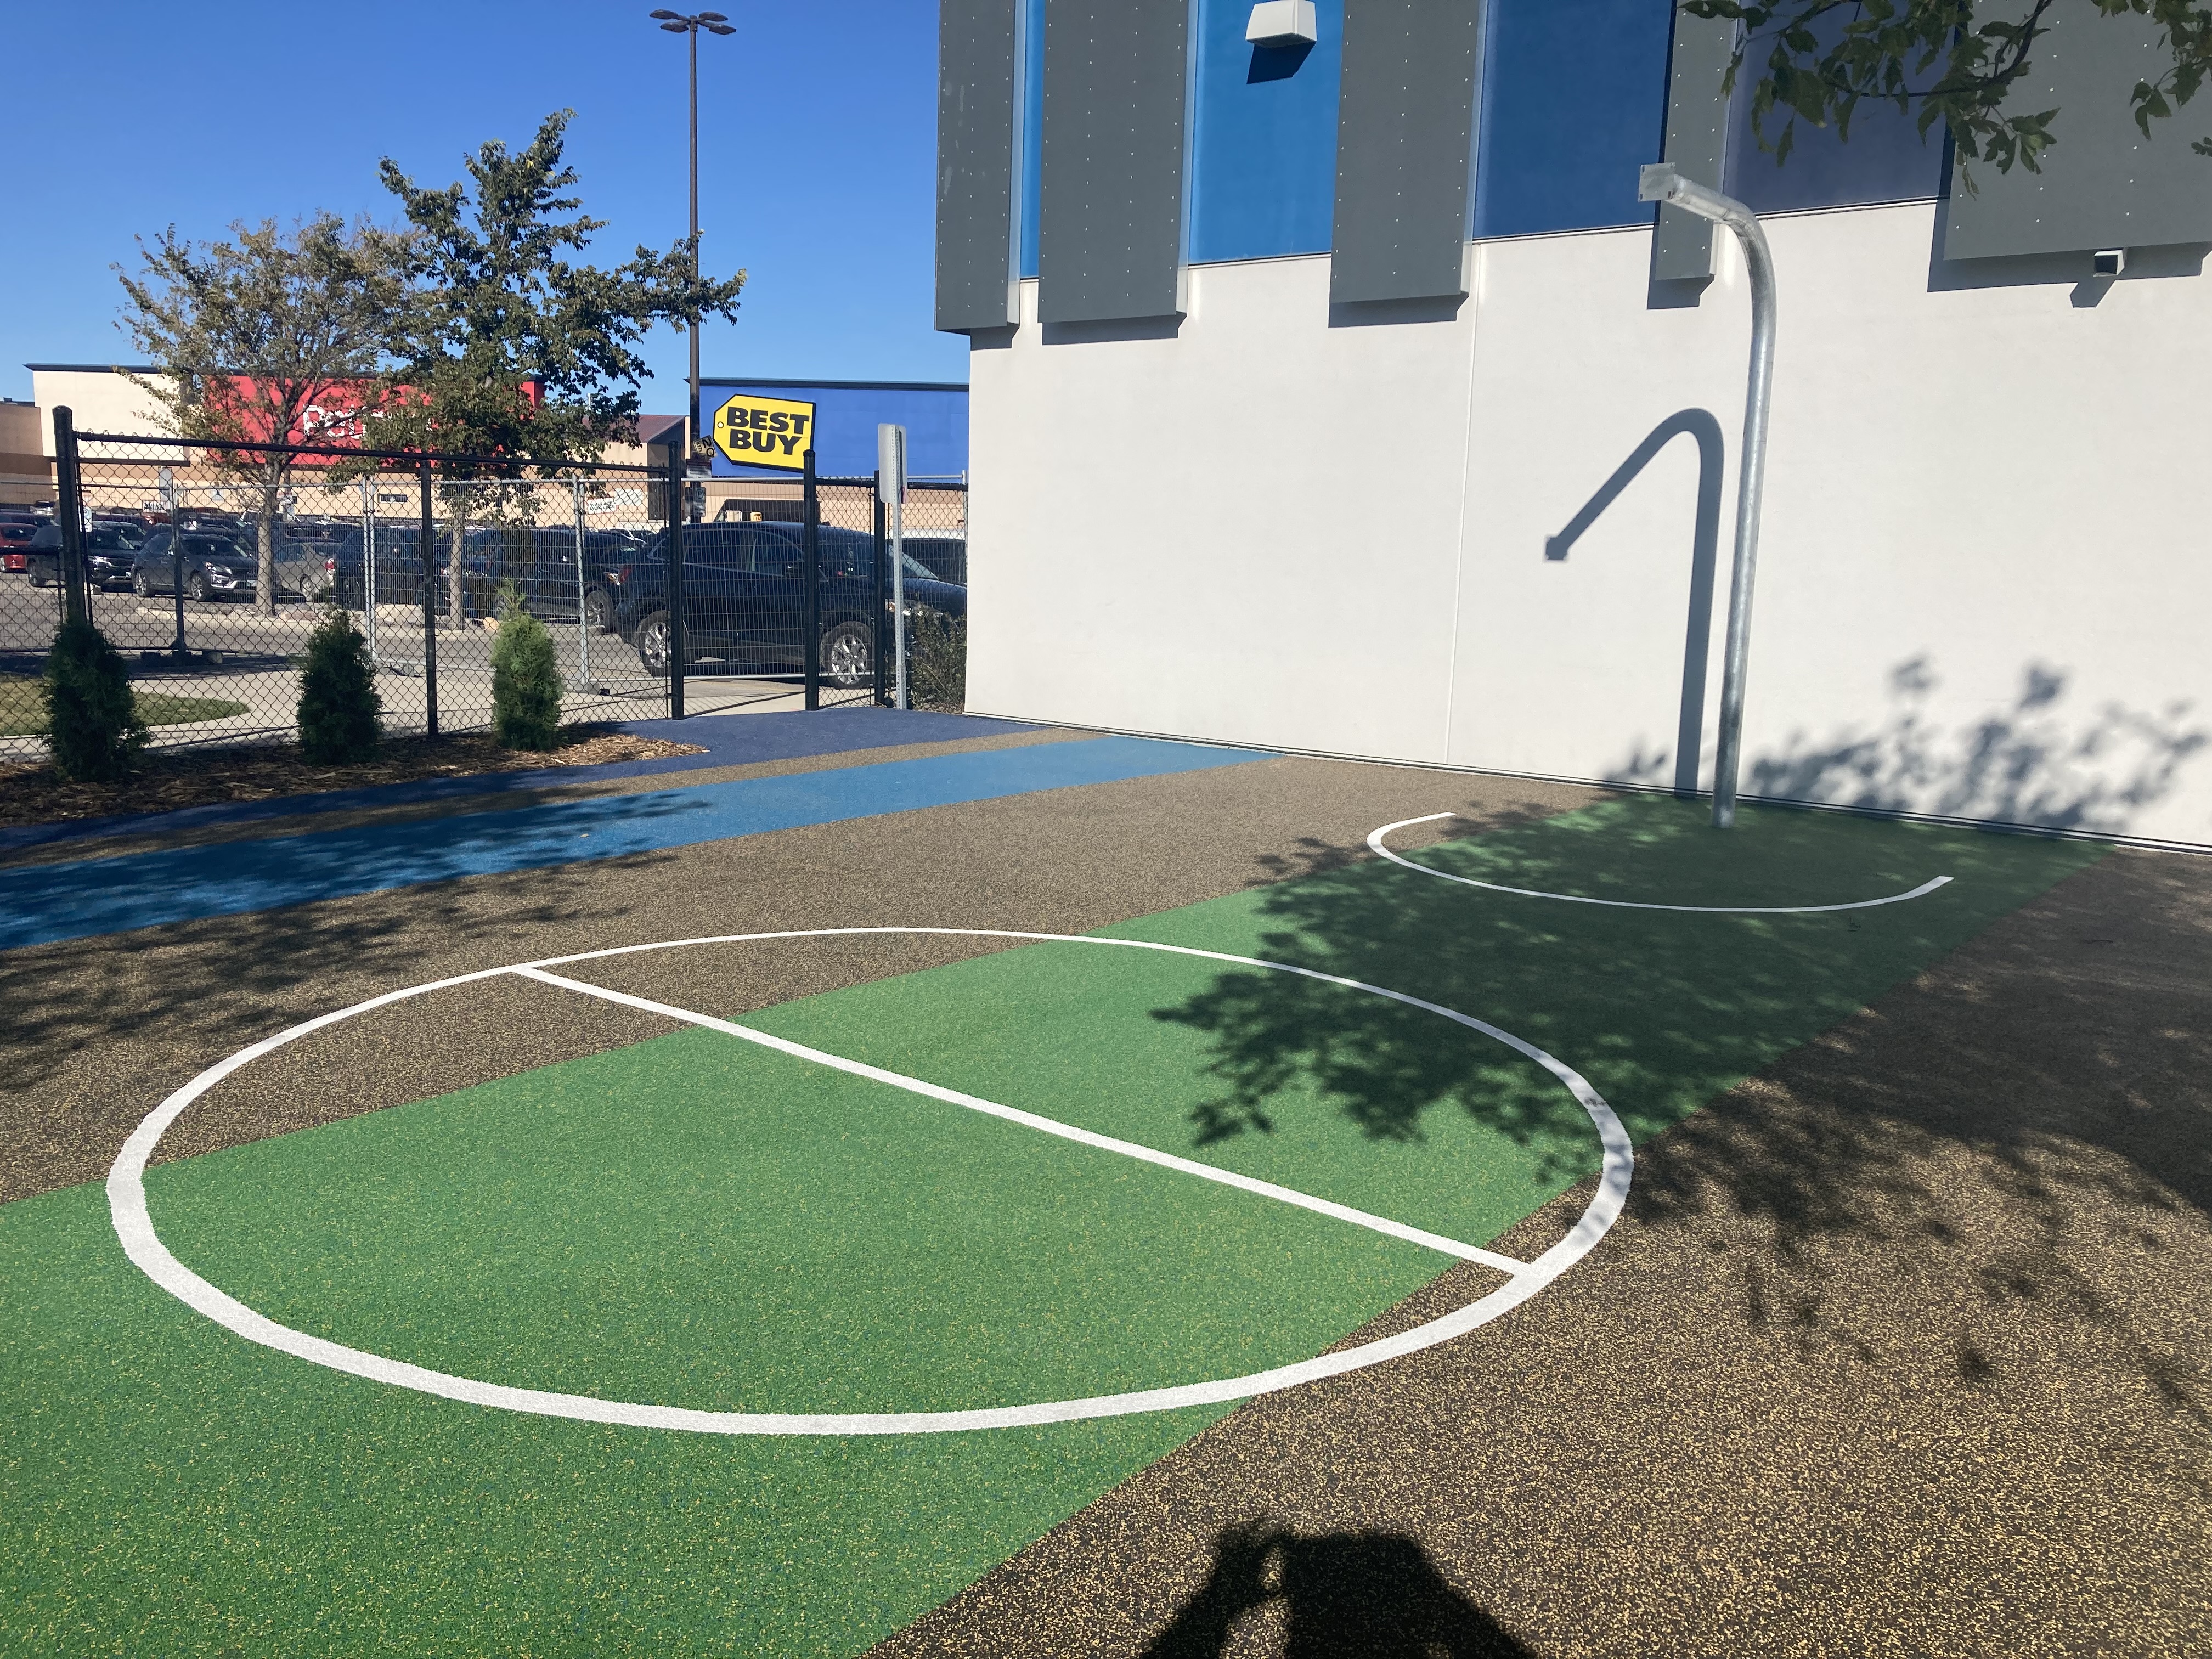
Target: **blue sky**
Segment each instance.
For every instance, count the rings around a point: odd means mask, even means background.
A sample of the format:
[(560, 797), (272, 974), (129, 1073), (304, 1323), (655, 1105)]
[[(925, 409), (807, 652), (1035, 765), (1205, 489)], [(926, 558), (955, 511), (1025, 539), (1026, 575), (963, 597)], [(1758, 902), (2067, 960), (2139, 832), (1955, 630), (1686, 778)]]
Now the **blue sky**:
[[(134, 236), (168, 226), (203, 240), (236, 219), (289, 221), (321, 209), (392, 221), (396, 205), (376, 180), (378, 159), (388, 154), (422, 184), (443, 185), (463, 175), (462, 155), (489, 137), (523, 144), (549, 111), (574, 108), (568, 149), (587, 211), (610, 222), (586, 257), (618, 264), (639, 241), (665, 246), (685, 229), (684, 43), (647, 19), (659, 0), (388, 0), (357, 8), (228, 0), (218, 4), (107, 0), (97, 8), (0, 0), (1, 106), (11, 155), (0, 214), (0, 396), (30, 397), (27, 362), (131, 362), (131, 349), (114, 325), (120, 293), (110, 265), (135, 259)], [(738, 28), (733, 38), (701, 38), (701, 215), (707, 267), (750, 272), (738, 322), (707, 325), (702, 366), (706, 374), (964, 381), (965, 341), (932, 331), (936, 0), (708, 0)], [(664, 330), (649, 341), (646, 410), (680, 412), (686, 357), (682, 337)]]

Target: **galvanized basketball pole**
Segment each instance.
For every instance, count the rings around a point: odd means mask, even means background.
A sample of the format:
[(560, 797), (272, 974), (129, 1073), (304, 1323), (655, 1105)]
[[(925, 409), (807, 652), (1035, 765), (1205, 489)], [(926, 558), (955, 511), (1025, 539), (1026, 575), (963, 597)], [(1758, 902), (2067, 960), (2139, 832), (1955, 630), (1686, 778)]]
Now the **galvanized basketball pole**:
[(908, 708), (907, 652), (903, 592), (902, 508), (907, 481), (906, 432), (902, 425), (885, 423), (878, 425), (878, 485), (880, 501), (890, 509), (890, 555), (895, 673), (894, 708)]
[(1753, 327), (1720, 717), (1712, 818), (1715, 828), (1729, 829), (1735, 820), (1748, 642), (1771, 394), (1777, 304), (1771, 252), (1759, 219), (1746, 204), (1683, 177), (1673, 164), (1662, 162), (1644, 166), (1639, 175), (1638, 197), (1641, 201), (1670, 204), (1732, 230), (1743, 249), (1751, 290)]

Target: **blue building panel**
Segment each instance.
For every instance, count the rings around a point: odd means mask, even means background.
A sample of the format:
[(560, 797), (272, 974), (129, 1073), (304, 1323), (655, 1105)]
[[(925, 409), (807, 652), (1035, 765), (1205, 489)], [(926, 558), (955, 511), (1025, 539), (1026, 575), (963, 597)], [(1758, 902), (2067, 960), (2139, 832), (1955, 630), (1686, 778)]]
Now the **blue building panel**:
[[(969, 465), (969, 387), (945, 383), (884, 383), (708, 378), (702, 384), (702, 429), (712, 432), (716, 412), (736, 395), (755, 395), (784, 401), (813, 404), (817, 474), (823, 476), (862, 477), (872, 475), (877, 466), (877, 427), (882, 423), (902, 424), (908, 428), (908, 465), (910, 477), (944, 477), (964, 476)], [(790, 471), (736, 464), (718, 448), (712, 463), (713, 476), (721, 477), (793, 477)]]
[(1650, 222), (1655, 210), (1637, 201), (1637, 169), (1662, 157), (1666, 112), (1668, 56), (1674, 13), (1672, 0), (1492, 0), (1488, 8), (1474, 234), (1481, 238)]
[(1045, 0), (1022, 0), (1027, 9), (1022, 33), (1024, 62), (1020, 80), (1023, 97), (1019, 183), (1019, 275), (1026, 279), (1036, 277), (1039, 267), (1043, 116)]
[(1345, 0), (1316, 0), (1317, 41), (1310, 46), (1264, 47), (1244, 40), (1252, 0), (1200, 0), (1190, 258), (1196, 263), (1328, 252), (1331, 246)]
[[(1789, 155), (1778, 162), (1773, 150), (1761, 149), (1750, 119), (1750, 88), (1761, 65), (1747, 62), (1731, 112), (1727, 190), (1759, 213), (1768, 213), (1935, 198), (1941, 195), (1948, 166), (1946, 128), (1938, 121), (1923, 140), (1917, 128), (1918, 108), (1902, 112), (1893, 104), (1863, 100), (1855, 110), (1846, 141), (1833, 126), (1823, 129), (1797, 121)], [(1765, 119), (1766, 142), (1777, 144), (1790, 118), (1787, 111), (1776, 111)]]

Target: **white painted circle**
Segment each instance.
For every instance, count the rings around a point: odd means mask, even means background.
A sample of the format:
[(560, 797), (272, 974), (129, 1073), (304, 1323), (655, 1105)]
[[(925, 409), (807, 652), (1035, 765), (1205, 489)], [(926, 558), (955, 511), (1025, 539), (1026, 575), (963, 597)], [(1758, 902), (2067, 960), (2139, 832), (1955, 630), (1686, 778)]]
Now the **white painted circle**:
[[(127, 1255), (155, 1283), (210, 1319), (251, 1341), (334, 1370), (434, 1395), (489, 1407), (594, 1422), (707, 1433), (779, 1435), (875, 1435), (999, 1429), (1170, 1410), (1243, 1399), (1349, 1372), (1440, 1344), (1489, 1322), (1529, 1299), (1594, 1248), (1621, 1213), (1632, 1175), (1633, 1154), (1626, 1132), (1607, 1103), (1579, 1073), (1540, 1048), (1486, 1022), (1401, 992), (1292, 964), (1144, 940), (978, 928), (872, 927), (811, 929), (704, 937), (584, 952), (465, 974), (392, 992), (301, 1023), (217, 1062), (172, 1094), (140, 1123), (118, 1153), (106, 1182), (112, 1224)], [(1604, 1157), (1596, 1194), (1567, 1234), (1501, 1287), (1465, 1307), (1392, 1337), (1261, 1372), (1176, 1387), (984, 1409), (903, 1413), (786, 1413), (704, 1411), (515, 1388), (446, 1374), (315, 1337), (268, 1319), (185, 1267), (161, 1240), (150, 1219), (143, 1175), (160, 1137), (192, 1103), (243, 1066), (302, 1036), (375, 1009), (440, 990), (520, 971), (695, 945), (883, 934), (961, 936), (1149, 950), (1287, 973), (1367, 993), (1436, 1014), (1492, 1038), (1537, 1063), (1559, 1080), (1586, 1110), (1598, 1133)]]
[(1389, 848), (1384, 843), (1389, 833), (1413, 825), (1458, 816), (1452, 812), (1440, 812), (1387, 823), (1371, 832), (1365, 842), (1370, 849), (1394, 864), (1447, 882), (1514, 896), (1609, 908), (1680, 913), (1729, 915), (1807, 915), (1870, 908), (1920, 898), (1952, 881), (1949, 876), (1938, 876), (1911, 890), (1889, 896), (1855, 902), (1804, 906), (1705, 906), (1624, 901), (1518, 888), (1452, 874), (1414, 862)]

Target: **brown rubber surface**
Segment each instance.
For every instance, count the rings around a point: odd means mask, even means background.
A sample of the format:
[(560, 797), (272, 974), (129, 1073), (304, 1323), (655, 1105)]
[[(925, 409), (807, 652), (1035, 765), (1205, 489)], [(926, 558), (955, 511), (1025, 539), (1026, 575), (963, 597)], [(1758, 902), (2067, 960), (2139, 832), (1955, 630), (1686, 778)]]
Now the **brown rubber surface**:
[[(2212, 1643), (2212, 860), (2121, 852), (2093, 866), (1640, 1152), (1629, 1214), (1586, 1262), (1516, 1315), (1437, 1350), (1249, 1405), (1115, 1490), (875, 1653), (878, 1659), (957, 1655), (1401, 1656), (2205, 1655)], [(1457, 1305), (1490, 1282), (1468, 1268), (1446, 1275), (1368, 1334)], [(1522, 1255), (1550, 1242), (1587, 1195), (1570, 1194), (1500, 1245)]]
[[(1361, 855), (1364, 834), (1387, 818), (1456, 809), (1479, 826), (1566, 810), (1600, 797), (1589, 789), (1422, 770), (1282, 758), (810, 827), (629, 857), (456, 881), (0, 952), (0, 1200), (102, 1176), (130, 1129), (167, 1093), (210, 1063), (301, 1020), (408, 985), (570, 951), (720, 933), (913, 923), (1081, 932)], [(517, 1073), (651, 1035), (653, 1021), (570, 997), (549, 1020), (545, 992), (501, 981), (379, 1012), (240, 1073), (179, 1123), (161, 1155), (203, 1151)], [(726, 1015), (994, 948), (986, 940), (888, 939), (808, 942), (720, 960), (708, 999), (678, 951), (602, 966), (592, 976), (623, 990)], [(869, 750), (861, 765), (901, 757), (902, 750)]]

